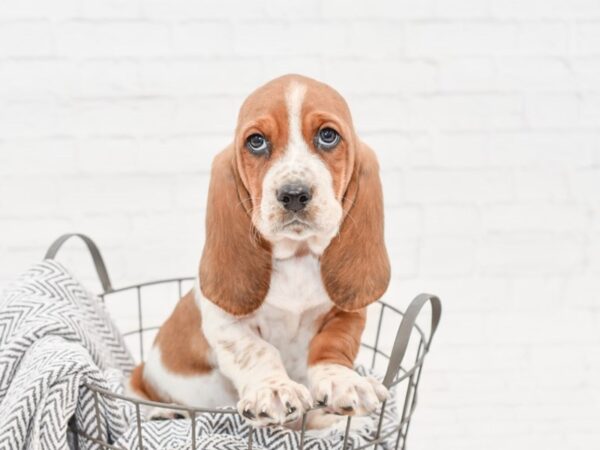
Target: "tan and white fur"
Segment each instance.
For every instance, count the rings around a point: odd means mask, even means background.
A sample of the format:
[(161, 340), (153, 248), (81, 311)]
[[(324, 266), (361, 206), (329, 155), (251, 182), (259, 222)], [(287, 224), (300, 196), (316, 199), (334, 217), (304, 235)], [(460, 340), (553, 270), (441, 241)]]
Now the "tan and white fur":
[[(293, 424), (316, 403), (326, 408), (309, 416), (310, 428), (322, 428), (338, 421), (340, 415), (364, 415), (374, 410), (389, 393), (375, 378), (361, 376), (352, 369), (365, 323), (366, 306), (381, 297), (389, 282), (389, 265), (383, 241), (383, 215), (381, 191), (375, 154), (356, 137), (349, 111), (342, 97), (330, 87), (306, 77), (291, 75), (273, 80), (250, 95), (241, 108), (234, 142), (214, 159), (208, 198), (206, 242), (195, 287), (184, 296), (159, 332), (146, 361), (135, 369), (130, 380), (130, 390), (140, 397), (195, 406), (216, 407), (236, 403), (240, 413), (254, 425)], [(280, 191), (295, 183), (307, 188), (308, 200), (298, 209), (282, 201)], [(325, 127), (339, 134), (338, 145), (324, 150), (318, 138)], [(268, 144), (268, 151), (257, 154), (247, 142), (258, 133)]]

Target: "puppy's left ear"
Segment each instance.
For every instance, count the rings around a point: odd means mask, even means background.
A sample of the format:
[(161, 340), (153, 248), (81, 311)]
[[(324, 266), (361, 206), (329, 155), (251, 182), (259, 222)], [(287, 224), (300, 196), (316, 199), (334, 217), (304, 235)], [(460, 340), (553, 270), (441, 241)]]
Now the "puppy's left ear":
[(338, 235), (334, 237), (321, 258), (321, 275), (328, 294), (337, 307), (346, 311), (352, 311), (360, 309), (379, 299), (386, 290), (390, 279), (390, 266), (384, 240), (383, 198), (378, 165), (374, 151), (359, 141), (353, 172), (343, 199), (344, 218)]

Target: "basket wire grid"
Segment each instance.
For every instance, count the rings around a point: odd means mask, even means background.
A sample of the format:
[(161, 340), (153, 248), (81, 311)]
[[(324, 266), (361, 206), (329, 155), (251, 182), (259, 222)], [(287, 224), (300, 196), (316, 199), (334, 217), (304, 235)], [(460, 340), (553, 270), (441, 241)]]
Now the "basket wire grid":
[[(383, 383), (389, 389), (395, 388), (398, 403), (401, 407), (398, 423), (385, 433), (381, 433), (387, 402), (380, 404), (375, 434), (368, 443), (352, 448), (356, 450), (370, 448), (376, 449), (381, 442), (396, 435), (393, 448), (404, 450), (411, 420), (417, 403), (417, 391), (425, 359), (441, 317), (441, 303), (438, 297), (428, 294), (417, 295), (404, 312), (385, 302), (380, 300), (370, 307), (377, 324), (372, 342), (361, 342), (360, 356), (372, 370), (380, 362), (387, 363)], [(101, 301), (108, 305), (112, 297), (119, 293), (134, 293), (131, 297), (136, 304), (137, 327), (121, 334), (127, 340), (135, 339), (140, 362), (144, 360), (144, 334), (155, 333), (160, 326), (148, 326), (144, 323), (143, 292), (153, 286), (171, 285), (176, 287), (180, 299), (185, 287), (193, 281), (194, 277), (185, 277), (156, 280), (117, 288), (113, 288), (100, 252), (94, 242), (85, 235), (74, 233), (61, 236), (48, 249), (45, 259), (54, 259), (58, 251), (69, 238), (76, 236), (84, 241), (92, 257), (96, 271), (102, 286), (102, 292), (98, 295)], [(157, 402), (135, 398), (102, 389), (86, 382), (85, 386), (93, 392), (95, 404), (95, 417), (100, 436), (94, 437), (77, 428), (74, 420), (69, 421), (69, 428), (76, 448), (79, 449), (79, 438), (84, 439), (99, 445), (104, 449), (127, 450), (103, 440), (100, 401), (101, 397), (128, 402), (134, 406), (138, 449), (143, 450), (142, 406), (168, 409), (188, 413), (191, 423), (191, 448), (196, 450), (196, 417), (201, 413), (238, 414), (235, 408), (218, 409)], [(387, 350), (382, 343), (382, 325), (386, 317), (400, 323), (391, 349)], [(415, 321), (426, 302), (431, 305), (431, 321), (429, 335)], [(316, 405), (303, 415), (300, 432), (300, 450), (304, 448), (307, 412), (324, 407)], [(342, 448), (347, 449), (351, 426), (352, 416), (347, 416)], [(409, 358), (407, 354), (409, 342), (417, 342), (413, 357)], [(247, 450), (253, 449), (253, 434), (251, 430), (247, 439)]]

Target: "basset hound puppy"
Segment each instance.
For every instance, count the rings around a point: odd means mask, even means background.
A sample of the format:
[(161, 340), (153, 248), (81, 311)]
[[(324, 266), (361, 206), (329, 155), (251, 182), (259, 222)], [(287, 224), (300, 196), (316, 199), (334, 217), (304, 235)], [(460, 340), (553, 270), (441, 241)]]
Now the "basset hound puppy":
[(218, 407), (237, 403), (237, 410), (254, 426), (297, 423), (302, 414), (316, 403), (327, 406), (309, 414), (308, 427), (320, 429), (340, 420), (339, 415), (363, 415), (373, 411), (389, 394), (376, 378), (359, 376), (353, 369), (366, 319), (366, 307), (381, 297), (389, 284), (390, 268), (384, 241), (382, 192), (375, 153), (356, 136), (347, 103), (337, 91), (322, 83), (296, 74), (274, 79), (251, 94), (242, 105), (233, 142), (213, 159), (206, 217), (206, 238), (195, 287), (185, 295), (160, 330), (145, 363), (136, 367), (130, 379), (130, 391), (143, 398), (201, 407)]

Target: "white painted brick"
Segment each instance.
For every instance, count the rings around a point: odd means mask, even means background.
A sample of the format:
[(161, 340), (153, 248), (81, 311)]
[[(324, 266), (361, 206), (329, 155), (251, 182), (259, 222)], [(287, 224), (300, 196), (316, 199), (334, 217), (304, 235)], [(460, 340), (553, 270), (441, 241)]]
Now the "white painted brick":
[(489, 17), (490, 13), (490, 6), (488, 1), (474, 0), (445, 0), (436, 2), (434, 12), (436, 17), (447, 19), (466, 18), (480, 18)]
[(403, 55), (405, 51), (405, 35), (403, 22), (395, 21), (373, 21), (356, 19), (349, 24), (349, 31), (348, 52), (356, 58), (363, 59), (366, 55), (370, 58), (397, 58)]
[(573, 31), (573, 43), (572, 47), (575, 54), (582, 55), (591, 55), (596, 56), (600, 55), (600, 21), (595, 21), (587, 22), (587, 21), (579, 24)]
[(600, 232), (600, 208), (596, 208), (591, 211), (592, 219), (592, 230), (595, 232)]
[(3, 105), (0, 109), (0, 123), (2, 123), (2, 134), (3, 138), (25, 138), (52, 137), (68, 135), (67, 129), (68, 115), (71, 109), (64, 103), (58, 103), (51, 100), (32, 101), (22, 102), (3, 102)]
[[(367, 63), (361, 60), (336, 60), (327, 58), (323, 66), (324, 78), (333, 86), (343, 92), (351, 94), (404, 94), (410, 92), (432, 92), (436, 85), (436, 69), (433, 64), (424, 62), (375, 61)], [(361, 83), (357, 80), (377, 80), (377, 83)]]
[(232, 53), (233, 47), (233, 25), (226, 21), (215, 22), (199, 21), (188, 21), (180, 24), (173, 29), (173, 45), (174, 53), (178, 55), (189, 55), (198, 56), (217, 55), (222, 56)]
[(422, 244), (420, 255), (420, 272), (426, 275), (443, 275), (448, 276), (465, 275), (473, 272), (475, 261), (475, 242), (470, 238), (454, 238), (431, 237)]
[(566, 278), (558, 277), (529, 277), (525, 278), (516, 278), (513, 282), (513, 296), (510, 303), (512, 309), (518, 311), (530, 311), (535, 314), (540, 311), (555, 310), (563, 307), (563, 297), (565, 293)]
[(209, 173), (204, 173), (202, 174), (192, 174), (184, 176), (178, 176), (175, 184), (173, 187), (175, 193), (174, 206), (183, 211), (187, 210), (196, 211), (203, 211), (206, 207), (206, 201), (209, 183)]
[(69, 125), (71, 132), (84, 136), (89, 135), (112, 135), (125, 136), (133, 134), (152, 135), (157, 135), (173, 130), (175, 120), (176, 108), (172, 99), (146, 98), (134, 100), (130, 99), (114, 101), (109, 101), (104, 99), (80, 101), (76, 104), (77, 107), (70, 110)]
[[(1, 219), (2, 225), (2, 232), (9, 236), (21, 235), (27, 238), (21, 243), (13, 243), (12, 248), (18, 248), (24, 250), (30, 249), (40, 251), (37, 261), (43, 257), (42, 249), (50, 245), (53, 240), (68, 230), (73, 229), (73, 220), (65, 216), (61, 217), (49, 217), (43, 218), (38, 216), (36, 217), (10, 217)], [(6, 212), (4, 210), (1, 214)]]
[(0, 141), (0, 173), (6, 176), (15, 174), (24, 175), (47, 174), (47, 175), (72, 174), (77, 172), (76, 142), (72, 139), (23, 139)]
[(115, 212), (148, 211), (166, 211), (171, 207), (174, 194), (171, 180), (157, 177), (137, 177), (133, 178), (107, 175), (91, 177), (90, 176), (72, 177), (58, 182), (58, 193), (57, 198), (60, 209), (64, 211), (73, 210), (86, 213), (98, 212), (103, 213)]
[(77, 109), (70, 112), (69, 124), (72, 131), (82, 135), (126, 135), (134, 134), (144, 136), (168, 136), (180, 134), (196, 134), (202, 132), (214, 133), (219, 132), (234, 133), (236, 112), (242, 101), (228, 97), (186, 97), (185, 101), (178, 100), (179, 104), (175, 104), (174, 98), (167, 99), (155, 97), (142, 99), (113, 102), (96, 100), (80, 102)]
[(575, 94), (533, 94), (526, 99), (526, 113), (528, 123), (534, 128), (552, 128), (563, 129), (579, 125), (580, 98)]
[(476, 236), (481, 234), (482, 226), (481, 214), (477, 207), (469, 205), (465, 206), (457, 205), (439, 205), (435, 205), (427, 206), (424, 211), (424, 225), (423, 234), (428, 235), (449, 236)]
[(587, 212), (577, 205), (547, 205), (514, 204), (510, 205), (501, 205), (487, 206), (482, 209), (483, 227), (486, 232), (508, 232), (517, 231), (532, 232), (541, 231), (579, 234), (585, 230), (588, 221)]
[[(142, 10), (143, 16), (153, 19), (153, 20), (194, 19), (204, 18), (225, 17), (233, 11), (230, 10), (232, 2), (228, 1), (217, 2), (211, 1), (205, 2), (200, 9), (194, 0), (147, 0), (142, 3)], [(244, 8), (245, 3), (240, 3), (240, 13), (243, 9), (247, 12), (248, 8)]]
[(597, 314), (600, 307), (596, 293), (600, 291), (600, 277), (596, 274), (589, 273), (587, 274), (579, 274), (569, 277), (566, 282), (564, 288), (564, 292), (568, 294), (570, 299), (570, 304), (575, 308), (586, 308), (592, 313)]
[(252, 59), (232, 60), (191, 60), (163, 61), (149, 61), (140, 63), (140, 77), (143, 92), (147, 95), (228, 95), (232, 94), (246, 95), (264, 82), (261, 63)]
[(586, 255), (587, 263), (589, 266), (589, 270), (596, 274), (600, 274), (600, 233), (595, 233), (589, 245), (586, 250)]
[[(443, 303), (457, 313), (462, 312), (478, 312), (482, 315), (505, 310), (507, 303), (512, 297), (513, 293), (512, 280), (508, 278), (492, 276), (473, 275), (448, 277), (443, 275), (436, 277), (429, 275), (423, 275), (413, 279), (401, 281), (401, 290), (408, 293), (427, 292), (434, 292), (439, 295)], [(451, 301), (451, 305), (446, 304)]]
[(51, 2), (41, 2), (38, 0), (5, 0), (2, 4), (2, 8), (0, 8), (0, 19), (16, 20), (46, 19), (59, 19), (72, 18), (80, 14), (80, 0), (58, 0)]
[(81, 172), (85, 174), (95, 174), (99, 173), (116, 174), (124, 172), (135, 173), (137, 169), (138, 144), (134, 139), (128, 138), (97, 139), (81, 139), (78, 144), (78, 166)]
[(325, 17), (371, 19), (417, 19), (430, 17), (433, 12), (434, 4), (433, 0), (404, 0), (400, 1), (388, 0), (376, 0), (367, 3), (361, 2), (354, 2), (350, 3), (343, 0), (324, 0), (322, 3), (322, 13)]
[(409, 24), (406, 32), (407, 52), (408, 56), (418, 56), (436, 57), (449, 55), (458, 56), (475, 56), (504, 54), (514, 52), (516, 46), (517, 32), (517, 26), (509, 23), (487, 22), (444, 22), (416, 23)]
[[(485, 334), (485, 322), (482, 320), (481, 315), (473, 312), (467, 313), (464, 312), (458, 313), (451, 311), (445, 311), (450, 319), (454, 318), (461, 317), (460, 322), (454, 321), (449, 321), (446, 325), (448, 338), (443, 344), (446, 350), (452, 350), (454, 358), (447, 354), (441, 357), (445, 367), (456, 373), (472, 372), (476, 370), (480, 370), (481, 362), (477, 363), (483, 358), (483, 347), (478, 351), (473, 351), (473, 336), (481, 336)], [(485, 364), (490, 364), (491, 357), (488, 355), (485, 359)], [(508, 361), (504, 361), (504, 366), (508, 365)], [(443, 328), (439, 330), (443, 333)], [(444, 350), (441, 346), (440, 350)]]
[(484, 273), (493, 274), (512, 275), (516, 277), (527, 275), (551, 275), (575, 273), (583, 268), (584, 260), (584, 243), (581, 237), (558, 237), (554, 234), (536, 232), (534, 233), (519, 233), (504, 235), (491, 235), (478, 249), (478, 266)]
[(502, 83), (497, 82), (496, 66), (493, 59), (488, 57), (447, 57), (440, 58), (439, 81), (440, 86), (443, 91), (461, 91), (465, 92), (478, 91), (486, 91), (495, 90), (498, 85), (503, 87)]
[(598, 4), (595, 0), (554, 0), (550, 1), (542, 0), (532, 0), (524, 2), (517, 0), (492, 0), (492, 7), (494, 15), (501, 18), (510, 18), (545, 19), (553, 19), (580, 18), (587, 19), (600, 16), (600, 8)]
[[(486, 333), (492, 343), (525, 343), (555, 346), (570, 343), (583, 343), (594, 335), (594, 323), (592, 318), (586, 311), (575, 312), (565, 315), (563, 311), (556, 310), (538, 311), (535, 322), (535, 326), (532, 326), (531, 318), (518, 311), (499, 315), (490, 316), (486, 322)], [(518, 329), (519, 333), (505, 333), (506, 329)]]
[(214, 156), (232, 142), (232, 135), (213, 136), (207, 135), (188, 136), (165, 138), (151, 138), (143, 139), (138, 142), (136, 163), (133, 170), (145, 173), (170, 173), (174, 174), (187, 173), (209, 173)]
[(420, 208), (412, 206), (400, 206), (398, 207), (390, 208), (385, 211), (385, 219), (386, 235), (389, 241), (393, 241), (396, 239), (403, 239), (416, 238), (420, 237), (423, 231), (423, 216)]
[(600, 95), (596, 94), (588, 94), (581, 101), (580, 120), (580, 124), (585, 127), (596, 127), (600, 125)]
[(570, 68), (566, 62), (557, 58), (535, 58), (527, 56), (528, 57), (521, 57), (501, 58), (497, 60), (498, 72), (497, 70), (498, 83), (503, 89), (514, 90), (526, 90), (530, 92), (541, 91), (541, 90), (548, 91), (564, 90), (564, 86), (572, 85), (573, 77)]
[[(104, 213), (94, 211), (90, 213), (83, 213), (78, 210), (72, 224), (71, 229), (82, 231), (91, 236), (100, 247), (102, 251), (112, 255), (116, 249), (124, 249), (125, 253), (133, 252), (133, 247), (127, 249), (131, 244), (132, 238), (136, 236), (133, 230), (132, 223), (133, 219), (130, 215), (111, 211)], [(106, 259), (107, 266), (112, 269), (113, 261)], [(111, 275), (118, 275), (114, 270), (111, 270)], [(43, 245), (48, 245), (48, 241)]]
[(236, 0), (214, 0), (203, 2), (200, 8), (195, 0), (145, 0), (142, 4), (143, 15), (156, 20), (173, 19), (183, 20), (196, 19), (225, 19), (230, 20), (234, 18), (245, 20), (252, 19), (264, 20), (266, 18), (271, 18), (295, 20), (300, 19), (313, 19), (318, 16), (321, 2), (317, 0), (297, 0), (283, 4), (276, 0), (259, 0), (251, 2), (240, 2)]
[(592, 58), (576, 58), (571, 61), (571, 67), (573, 71), (576, 85), (579, 89), (589, 90), (593, 90), (597, 89), (600, 83), (600, 58), (590, 57)]
[(523, 169), (515, 171), (514, 176), (516, 199), (520, 201), (565, 201), (570, 199), (568, 177), (564, 170), (555, 168), (537, 168), (535, 169)]
[(510, 166), (535, 168), (546, 167), (587, 167), (594, 162), (595, 137), (594, 133), (576, 132), (563, 132), (550, 130), (542, 132), (517, 132), (495, 133), (490, 142), (490, 163), (496, 166)]
[[(561, 22), (550, 22), (544, 21), (540, 22), (534, 21), (521, 22), (517, 36), (517, 45), (516, 54), (537, 55), (564, 55), (568, 52), (569, 38), (569, 33), (568, 24)], [(540, 77), (541, 82), (546, 77)], [(547, 6), (543, 9), (549, 9)]]
[(93, 60), (91, 61), (84, 61), (77, 65), (75, 72), (76, 79), (73, 82), (73, 86), (69, 86), (63, 89), (69, 94), (81, 97), (114, 97), (147, 95), (140, 85), (139, 65), (135, 62), (126, 60), (112, 61), (103, 61)]
[(81, 6), (81, 13), (82, 17), (93, 19), (132, 19), (139, 18), (141, 13), (141, 4), (140, 0), (129, 0), (125, 1), (121, 0), (83, 0)]
[(452, 94), (448, 95), (438, 95), (430, 97), (423, 96), (416, 99), (411, 105), (410, 125), (417, 129), (429, 129), (449, 131), (475, 131), (493, 129), (512, 129), (522, 127), (525, 123), (522, 99), (515, 95), (487, 94)]
[[(204, 215), (198, 210), (195, 212), (173, 214), (150, 214), (136, 215), (131, 218), (132, 233), (136, 238), (136, 242), (140, 245), (148, 245), (159, 249), (162, 248), (161, 242), (165, 239), (173, 241), (174, 245), (182, 243), (190, 243), (202, 239), (204, 227), (203, 224)], [(193, 271), (194, 267), (190, 266), (189, 271)]]
[(593, 168), (576, 170), (569, 172), (569, 182), (572, 194), (580, 201), (597, 206), (600, 202), (600, 169), (595, 167)]
[(321, 59), (319, 56), (304, 56), (283, 55), (271, 58), (270, 57), (268, 65), (262, 65), (263, 81), (269, 80), (288, 73), (299, 73), (317, 79), (325, 81), (323, 74)]
[(397, 206), (403, 203), (405, 196), (405, 189), (403, 176), (397, 172), (393, 171), (384, 171), (386, 170), (380, 172), (380, 176), (384, 199), (384, 204), (386, 208)]
[(73, 62), (58, 60), (37, 60), (12, 60), (0, 61), (0, 97), (6, 100), (18, 101), (46, 99), (50, 100), (58, 96), (67, 97), (74, 94), (78, 83), (77, 66)]
[(454, 203), (489, 202), (510, 200), (513, 196), (510, 173), (503, 170), (455, 170), (414, 170), (406, 174), (406, 199), (410, 201), (423, 202)]
[[(409, 120), (411, 120), (411, 116), (409, 104), (407, 100), (393, 96), (373, 97), (375, 96), (361, 97), (355, 97), (349, 96), (348, 102), (351, 106), (354, 112), (353, 119), (359, 132), (368, 132), (379, 131), (388, 132), (394, 130), (405, 130), (409, 128)], [(381, 113), (385, 110), (385, 114)]]
[(482, 167), (487, 166), (489, 150), (489, 135), (480, 133), (445, 133), (436, 135), (433, 148), (433, 160), (435, 164), (444, 167)]
[[(348, 32), (347, 28), (336, 23), (310, 21), (288, 24), (279, 21), (263, 22), (259, 28), (254, 20), (240, 24), (236, 30), (234, 45), (234, 53), (244, 56), (277, 56), (289, 54), (289, 48), (294, 49), (294, 53), (301, 56), (312, 55), (337, 55), (346, 53), (348, 49)], [(322, 45), (323, 36), (327, 36), (327, 45)]]
[(373, 133), (364, 132), (360, 135), (362, 140), (376, 152), (380, 167), (387, 171), (402, 169), (409, 167), (429, 166), (433, 164), (432, 151), (432, 139), (428, 134), (420, 133), (377, 132)]
[(419, 270), (419, 243), (413, 239), (399, 239), (395, 237), (392, 239), (387, 238), (393, 233), (391, 232), (386, 232), (386, 248), (390, 259), (396, 262), (393, 266), (391, 275), (395, 278), (402, 279), (411, 278), (415, 277)]
[[(286, 2), (281, 2), (277, 0), (264, 0), (261, 2), (254, 2), (262, 5), (260, 12), (261, 16), (266, 17), (280, 19), (286, 19), (292, 21), (303, 19), (313, 19), (319, 15), (322, 5), (322, 1), (318, 0), (297, 0)], [(232, 1), (233, 9), (238, 7), (239, 3), (234, 0)]]
[(0, 55), (7, 57), (45, 57), (55, 55), (55, 39), (51, 22), (46, 20), (40, 20), (38, 21), (27, 21), (2, 23), (0, 27)]
[[(2, 216), (21, 216), (26, 217), (46, 215), (52, 215), (56, 212), (59, 200), (56, 176), (42, 176), (38, 174), (30, 175), (19, 174), (17, 177), (13, 176), (4, 176), (0, 181), (0, 211), (2, 211)], [(7, 235), (6, 242), (10, 242), (14, 245), (15, 241), (10, 239)], [(26, 242), (27, 236), (22, 236), (21, 238)]]
[(170, 41), (168, 25), (161, 23), (155, 23), (140, 21), (126, 21), (122, 22), (69, 22), (58, 28), (56, 34), (58, 55), (62, 56), (75, 57), (95, 57), (136, 56), (140, 57), (161, 56), (168, 54), (170, 50)]
[(168, 127), (173, 134), (221, 133), (225, 133), (232, 136), (235, 129), (238, 110), (242, 103), (244, 96), (219, 96), (211, 97), (203, 96), (201, 97), (189, 97), (179, 100), (176, 110), (168, 122)]

